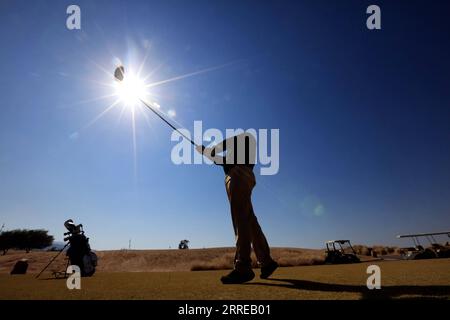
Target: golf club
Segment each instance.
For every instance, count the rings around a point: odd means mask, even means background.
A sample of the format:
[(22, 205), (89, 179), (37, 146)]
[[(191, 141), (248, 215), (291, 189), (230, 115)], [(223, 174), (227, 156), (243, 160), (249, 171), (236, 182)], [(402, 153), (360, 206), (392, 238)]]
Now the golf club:
[[(186, 139), (193, 145), (197, 148), (198, 145), (185, 135), (177, 128), (166, 119), (157, 111), (141, 98), (138, 99), (149, 109), (162, 120), (174, 130), (176, 131)], [(114, 76), (117, 81), (122, 82), (124, 78), (125, 72), (124, 66), (120, 66), (115, 69)]]

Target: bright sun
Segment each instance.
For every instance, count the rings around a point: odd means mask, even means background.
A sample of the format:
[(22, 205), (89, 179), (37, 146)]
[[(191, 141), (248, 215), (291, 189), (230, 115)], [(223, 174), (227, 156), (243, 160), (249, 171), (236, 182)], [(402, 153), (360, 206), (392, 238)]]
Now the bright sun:
[[(109, 94), (84, 101), (80, 103), (88, 103), (99, 100), (114, 98), (113, 102), (86, 124), (82, 129), (86, 129), (94, 124), (109, 112), (121, 105), (121, 111), (119, 117), (119, 122), (125, 110), (130, 111), (130, 116), (132, 127), (135, 177), (136, 175), (136, 116), (138, 111), (143, 114), (149, 126), (151, 126), (146, 114), (143, 110), (143, 104), (157, 113), (159, 117), (163, 118), (159, 113), (166, 115), (171, 118), (175, 118), (176, 114), (174, 110), (168, 110), (167, 114), (162, 110), (159, 104), (155, 101), (148, 101), (153, 96), (151, 88), (216, 70), (234, 63), (229, 63), (196, 71), (176, 76), (166, 79), (154, 82), (145, 82), (150, 80), (152, 75), (162, 66), (162, 64), (141, 78), (141, 72), (144, 68), (144, 65), (147, 58), (148, 52), (146, 56), (139, 66), (137, 74), (131, 67), (125, 74), (125, 69), (117, 58), (114, 62), (116, 68), (113, 74), (114, 78), (114, 82), (98, 83), (114, 90)], [(102, 71), (111, 79), (111, 74), (108, 69), (92, 61), (97, 68)], [(79, 133), (77, 131), (72, 133), (71, 137), (77, 137)]]
[(120, 100), (128, 107), (133, 107), (137, 105), (140, 101), (142, 99), (147, 95), (146, 86), (143, 80), (137, 76), (131, 73), (126, 75), (122, 81), (116, 81), (115, 83), (116, 93)]

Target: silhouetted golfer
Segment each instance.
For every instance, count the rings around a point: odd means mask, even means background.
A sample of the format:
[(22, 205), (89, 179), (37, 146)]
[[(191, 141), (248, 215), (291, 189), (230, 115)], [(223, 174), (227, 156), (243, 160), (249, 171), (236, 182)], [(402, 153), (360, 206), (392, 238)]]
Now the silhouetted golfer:
[[(271, 257), (268, 243), (255, 216), (251, 200), (251, 193), (256, 183), (253, 171), (256, 157), (256, 140), (252, 134), (245, 133), (230, 138), (223, 141), (212, 148), (206, 148), (202, 146), (197, 147), (197, 151), (201, 153), (213, 161), (215, 164), (223, 166), (225, 174), (225, 184), (227, 193), (231, 208), (231, 213), (234, 230), (236, 238), (236, 249), (234, 270), (227, 275), (221, 278), (222, 283), (227, 284), (234, 284), (243, 283), (252, 280), (255, 275), (251, 267), (251, 246), (253, 246), (258, 262), (261, 267), (261, 278), (266, 279), (275, 271), (278, 265)], [(224, 151), (227, 155), (222, 155)], [(222, 153), (221, 157), (217, 155)]]

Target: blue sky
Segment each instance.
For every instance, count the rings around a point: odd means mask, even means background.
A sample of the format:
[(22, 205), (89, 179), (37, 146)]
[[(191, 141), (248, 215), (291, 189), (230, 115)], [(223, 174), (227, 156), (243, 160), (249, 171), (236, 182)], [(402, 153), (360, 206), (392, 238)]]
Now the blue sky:
[[(231, 62), (228, 67), (152, 88), (152, 92), (163, 109), (176, 111), (176, 119), (192, 130), (194, 120), (201, 120), (206, 128), (280, 128), (280, 172), (274, 176), (258, 176), (253, 198), (255, 210), (271, 246), (322, 247), (324, 241), (335, 238), (350, 238), (354, 243), (408, 245), (394, 238), (399, 233), (438, 231), (450, 228), (450, 59), (448, 16), (450, 5), (443, 1), (312, 1), (278, 2), (242, 1), (95, 1), (76, 1), (81, 9), (81, 30), (66, 29), (66, 9), (73, 1), (2, 1), (0, 5), (0, 64), (3, 75), (0, 79), (0, 222), (8, 228), (46, 228), (58, 239), (62, 239), (64, 219), (72, 218), (84, 224), (94, 249), (116, 249), (126, 247), (132, 238), (132, 248), (174, 248), (181, 239), (189, 239), (193, 247), (234, 246), (234, 238), (221, 170), (212, 166), (174, 165), (171, 160), (171, 131), (158, 119), (148, 112), (149, 124), (141, 114), (136, 117), (136, 158), (133, 153), (131, 114), (126, 111), (120, 119), (120, 108), (112, 110), (90, 127), (85, 126), (115, 99), (94, 100), (112, 91), (101, 83), (113, 81), (100, 68), (113, 71), (115, 57), (129, 64), (142, 61), (150, 44), (149, 55), (144, 72), (149, 72), (160, 66), (150, 80), (156, 81)], [(366, 28), (366, 7), (378, 3), (382, 12), (382, 30), (370, 31)]]

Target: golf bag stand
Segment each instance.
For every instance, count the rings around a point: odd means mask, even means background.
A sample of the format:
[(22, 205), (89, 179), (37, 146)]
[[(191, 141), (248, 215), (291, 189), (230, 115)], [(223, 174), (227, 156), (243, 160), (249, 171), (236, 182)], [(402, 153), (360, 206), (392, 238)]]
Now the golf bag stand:
[(66, 248), (69, 244), (68, 242), (63, 248), (63, 249), (59, 251), (57, 255), (51, 259), (51, 260), (39, 273), (35, 278), (37, 279), (53, 262)]

